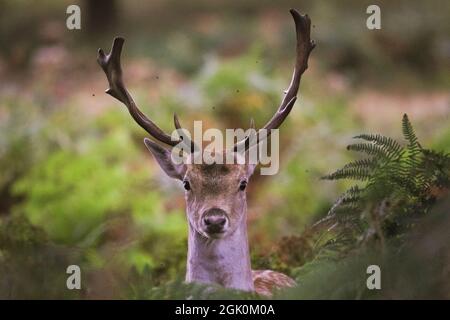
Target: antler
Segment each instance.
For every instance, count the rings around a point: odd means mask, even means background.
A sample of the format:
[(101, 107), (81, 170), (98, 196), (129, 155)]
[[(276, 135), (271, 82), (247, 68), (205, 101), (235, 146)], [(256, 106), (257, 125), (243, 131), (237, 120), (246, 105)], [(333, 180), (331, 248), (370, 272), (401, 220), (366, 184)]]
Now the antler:
[[(263, 137), (267, 137), (271, 134), (271, 130), (279, 128), (290, 112), (296, 101), (301, 77), (304, 72), (308, 67), (308, 59), (311, 52), (315, 46), (315, 42), (310, 39), (310, 31), (311, 21), (308, 15), (301, 15), (296, 9), (291, 9), (290, 12), (295, 22), (297, 43), (296, 48), (296, 63), (291, 82), (289, 88), (285, 91), (285, 95), (277, 111), (262, 129), (267, 129), (267, 134)], [(246, 150), (253, 145), (258, 143), (260, 139), (260, 133), (259, 129), (256, 138), (257, 139), (250, 139), (250, 135), (243, 140), (234, 145), (234, 151), (242, 150)]]
[[(122, 77), (122, 71), (120, 61), (122, 48), (124, 43), (124, 38), (118, 37), (114, 39), (110, 54), (105, 55), (102, 49), (98, 49), (98, 54), (97, 61), (104, 71), (107, 77), (109, 83), (109, 87), (106, 92), (126, 105), (133, 119), (155, 139), (170, 146), (175, 146), (182, 142), (186, 146), (190, 147), (191, 153), (199, 148), (189, 139), (185, 135), (181, 135), (181, 140), (173, 140), (151, 120), (146, 117), (139, 109), (124, 85)], [(289, 88), (285, 91), (285, 95), (277, 111), (262, 129), (267, 129), (267, 134), (264, 138), (271, 134), (271, 129), (278, 129), (290, 112), (296, 101), (301, 77), (308, 66), (308, 60), (310, 53), (315, 46), (314, 40), (310, 40), (310, 30), (311, 22), (308, 15), (302, 15), (293, 8), (290, 12), (295, 22), (297, 39), (296, 52), (297, 54), (295, 67), (292, 79)], [(249, 135), (243, 140), (235, 144), (234, 149), (235, 151), (243, 149), (246, 150), (254, 144), (257, 144), (260, 140), (260, 130), (257, 131), (256, 139), (251, 140)], [(176, 129), (182, 129), (177, 116), (174, 113), (174, 124)]]
[[(134, 120), (155, 139), (170, 146), (174, 146), (183, 141), (185, 145), (191, 147), (191, 151), (197, 149), (193, 142), (188, 139), (184, 140), (185, 136), (183, 135), (180, 140), (172, 140), (170, 135), (167, 134), (162, 130), (151, 120), (146, 117), (139, 109), (136, 105), (133, 99), (125, 87), (122, 77), (122, 72), (120, 60), (122, 48), (125, 40), (120, 37), (116, 37), (113, 42), (112, 48), (110, 53), (106, 55), (102, 49), (98, 49), (98, 54), (97, 61), (102, 68), (106, 75), (109, 83), (109, 88), (105, 91), (107, 93), (125, 104)], [(175, 128), (181, 129), (177, 116), (174, 115)]]

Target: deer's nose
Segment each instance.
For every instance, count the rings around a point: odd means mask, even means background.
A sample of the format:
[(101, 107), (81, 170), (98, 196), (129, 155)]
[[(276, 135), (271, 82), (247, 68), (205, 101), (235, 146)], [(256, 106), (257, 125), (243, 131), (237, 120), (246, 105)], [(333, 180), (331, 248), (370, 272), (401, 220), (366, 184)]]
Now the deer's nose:
[(215, 225), (224, 227), (222, 226), (224, 226), (226, 222), (226, 218), (221, 216), (212, 216), (204, 218), (204, 222), (206, 226), (213, 226)]
[(212, 209), (207, 211), (206, 211), (203, 218), (203, 223), (207, 232), (212, 234), (215, 233), (219, 233), (223, 231), (227, 221), (226, 213), (223, 210), (219, 209)]

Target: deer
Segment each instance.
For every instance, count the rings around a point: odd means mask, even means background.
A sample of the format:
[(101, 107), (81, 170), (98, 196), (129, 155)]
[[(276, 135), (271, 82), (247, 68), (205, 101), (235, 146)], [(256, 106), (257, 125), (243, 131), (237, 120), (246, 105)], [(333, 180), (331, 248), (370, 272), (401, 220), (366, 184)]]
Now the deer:
[[(206, 164), (193, 161), (198, 147), (191, 141), (182, 137), (175, 139), (161, 129), (139, 109), (124, 84), (120, 59), (125, 39), (116, 36), (109, 54), (105, 54), (102, 48), (98, 50), (97, 61), (103, 70), (110, 86), (105, 92), (125, 105), (135, 122), (145, 130), (153, 139), (145, 138), (144, 143), (160, 167), (169, 177), (181, 181), (184, 188), (188, 229), (188, 248), (185, 279), (188, 283), (192, 282), (204, 284), (217, 285), (228, 288), (250, 292), (265, 296), (271, 296), (275, 290), (295, 286), (296, 282), (285, 274), (269, 270), (252, 270), (251, 266), (247, 228), (247, 204), (246, 187), (254, 171), (256, 165), (245, 162), (241, 164), (226, 164), (220, 163)], [(277, 130), (288, 116), (296, 101), (301, 78), (308, 66), (308, 58), (315, 45), (315, 41), (310, 39), (311, 20), (308, 15), (303, 15), (291, 8), (290, 12), (295, 23), (296, 35), (296, 54), (295, 65), (291, 81), (277, 110), (264, 127), (256, 131), (256, 142), (250, 143), (249, 136), (242, 140), (236, 142), (233, 148), (223, 150), (223, 156), (232, 152), (234, 157), (244, 157), (247, 151), (262, 141), (262, 129), (267, 130), (267, 136), (273, 130)], [(171, 156), (171, 150), (181, 142), (190, 146), (191, 155), (188, 161), (181, 163), (174, 162)], [(176, 129), (183, 129), (176, 114), (174, 114), (174, 125)]]

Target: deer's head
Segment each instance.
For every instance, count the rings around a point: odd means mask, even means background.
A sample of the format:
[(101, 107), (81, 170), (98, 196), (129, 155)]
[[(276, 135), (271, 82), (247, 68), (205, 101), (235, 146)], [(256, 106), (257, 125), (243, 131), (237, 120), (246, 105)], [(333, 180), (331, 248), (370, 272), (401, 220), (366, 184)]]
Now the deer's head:
[[(185, 190), (186, 209), (189, 222), (193, 229), (207, 238), (222, 238), (233, 232), (245, 217), (246, 209), (246, 189), (249, 179), (253, 172), (255, 165), (247, 164), (195, 164), (193, 160), (195, 153), (186, 163), (176, 164), (172, 159), (170, 149), (165, 148), (146, 138), (144, 142), (166, 174), (181, 181)], [(234, 157), (241, 157), (240, 153), (234, 153)], [(233, 153), (235, 151), (227, 151)]]
[[(178, 140), (165, 133), (139, 110), (123, 83), (120, 59), (124, 38), (115, 38), (111, 51), (107, 56), (100, 48), (98, 54), (98, 62), (106, 74), (110, 87), (106, 92), (126, 105), (132, 117), (143, 128), (157, 141), (167, 146), (163, 146), (147, 138), (144, 142), (166, 174), (171, 177), (181, 181), (185, 189), (185, 196), (189, 223), (199, 233), (208, 238), (222, 238), (233, 232), (244, 218), (246, 211), (246, 187), (255, 166), (249, 163), (241, 164), (197, 164), (194, 160), (197, 155), (198, 146), (188, 139)], [(291, 13), (295, 22), (297, 39), (296, 52), (296, 63), (291, 83), (285, 94), (277, 111), (262, 129), (270, 135), (272, 129), (278, 129), (290, 112), (296, 100), (301, 76), (308, 66), (308, 57), (315, 44), (310, 39), (310, 20), (308, 16), (300, 15), (297, 11), (292, 9)], [(231, 149), (222, 151), (225, 158), (230, 152), (234, 158), (245, 157), (247, 151), (259, 143), (266, 135), (262, 135), (258, 129), (255, 139), (246, 138), (238, 143)], [(182, 143), (190, 148), (190, 155), (184, 163), (175, 163), (171, 156), (172, 148)], [(176, 129), (182, 128), (176, 115), (174, 115), (174, 124)]]

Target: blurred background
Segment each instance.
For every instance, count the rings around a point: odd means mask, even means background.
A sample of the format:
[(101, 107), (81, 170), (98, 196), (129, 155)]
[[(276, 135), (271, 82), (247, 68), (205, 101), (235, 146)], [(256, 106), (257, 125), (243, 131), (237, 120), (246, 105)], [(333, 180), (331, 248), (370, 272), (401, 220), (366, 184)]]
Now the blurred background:
[[(313, 24), (312, 37), (317, 43), (301, 83), (300, 98), (280, 132), (281, 145), (280, 170), (276, 176), (255, 176), (249, 187), (249, 235), (254, 267), (270, 266), (289, 273), (291, 263), (304, 264), (307, 254), (285, 257), (287, 241), (324, 216), (337, 198), (349, 185), (345, 182), (325, 182), (319, 178), (354, 158), (344, 148), (360, 132), (372, 132), (400, 138), (402, 114), (407, 113), (422, 144), (435, 150), (448, 152), (450, 145), (450, 3), (446, 1), (378, 1), (381, 11), (381, 30), (368, 30), (366, 8), (372, 1), (296, 1), (154, 0), (145, 2), (134, 0), (36, 1), (0, 0), (0, 270), (0, 298), (151, 298), (155, 289), (184, 278), (187, 243), (187, 229), (182, 188), (179, 182), (166, 177), (142, 144), (146, 133), (133, 122), (125, 107), (104, 92), (108, 83), (96, 60), (97, 48), (108, 51), (115, 35), (126, 37), (122, 62), (127, 86), (142, 110), (162, 128), (172, 131), (172, 116), (175, 111), (189, 130), (194, 120), (203, 119), (204, 127), (247, 128), (252, 116), (260, 127), (271, 117), (290, 81), (294, 62), (295, 31), (288, 10), (292, 7), (310, 15)], [(67, 291), (65, 269), (70, 263), (82, 266), (82, 290)], [(68, 30), (66, 9), (72, 3), (81, 7), (81, 30)], [(272, 256), (284, 248), (273, 266)], [(164, 298), (173, 297), (166, 292)]]

